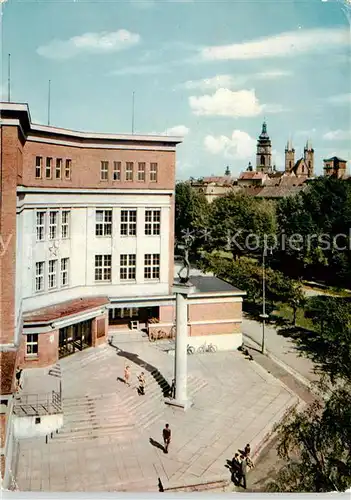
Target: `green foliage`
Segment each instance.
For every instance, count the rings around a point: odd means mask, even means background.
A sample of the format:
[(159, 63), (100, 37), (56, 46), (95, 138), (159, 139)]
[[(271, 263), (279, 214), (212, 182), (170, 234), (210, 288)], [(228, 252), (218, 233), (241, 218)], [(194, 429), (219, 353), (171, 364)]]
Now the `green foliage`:
[(344, 491), (351, 486), (351, 393), (349, 387), (334, 389), (332, 394), (323, 406), (319, 401), (311, 405), (303, 412), (294, 411), (282, 425), (279, 430), (279, 439), (278, 454), (286, 461), (286, 465), (278, 472), (276, 480), (268, 485), (266, 491), (275, 492), (315, 492)]

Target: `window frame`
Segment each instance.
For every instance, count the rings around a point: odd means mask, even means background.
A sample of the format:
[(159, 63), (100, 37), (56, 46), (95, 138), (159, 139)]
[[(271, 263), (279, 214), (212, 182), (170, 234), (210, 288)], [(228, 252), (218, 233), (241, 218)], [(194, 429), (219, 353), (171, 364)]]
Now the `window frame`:
[[(69, 258), (67, 257), (65, 257), (60, 259), (60, 288), (64, 288), (69, 286)], [(64, 283), (64, 281), (63, 277), (66, 276), (66, 283)], [(65, 264), (65, 267), (62, 265)]]
[[(160, 279), (160, 254), (144, 254), (144, 280), (147, 281), (159, 281)], [(156, 259), (156, 264), (155, 262)]]
[(53, 290), (58, 288), (57, 278), (58, 260), (59, 259), (52, 259), (48, 260), (48, 290)]
[[(39, 293), (45, 291), (45, 261), (38, 261), (40, 262), (35, 262), (35, 293)], [(38, 283), (42, 283), (42, 287), (38, 288)]]
[[(96, 256), (95, 254), (94, 267), (94, 281), (97, 283), (102, 283), (111, 282), (112, 280), (112, 255), (110, 254), (97, 254)], [(97, 278), (97, 271), (101, 269), (101, 279)], [(97, 265), (97, 259), (101, 257), (101, 265)], [(107, 271), (109, 276), (108, 278), (104, 277), (106, 276), (106, 270)]]
[[(37, 333), (29, 333), (27, 334), (26, 335), (26, 352), (25, 357), (28, 358), (37, 358), (39, 355), (39, 334)], [(30, 347), (30, 350), (35, 352), (28, 352), (28, 347)]]
[[(133, 182), (134, 176), (134, 162), (126, 162), (125, 177), (125, 181), (128, 182)], [(130, 173), (130, 178), (128, 178), (129, 176)]]
[[(136, 237), (137, 235), (137, 209), (122, 209), (120, 215), (120, 236), (127, 237), (131, 237), (129, 236)], [(125, 213), (127, 216), (126, 220), (123, 219)], [(134, 213), (135, 215), (135, 221), (134, 218)], [(133, 218), (132, 220), (132, 216), (133, 214)], [(125, 230), (126, 232), (123, 231)]]
[[(49, 221), (48, 228), (49, 232), (48, 239), (51, 241), (58, 239), (58, 226), (59, 210), (49, 210), (48, 215), (49, 213)], [(52, 214), (56, 214), (55, 223), (52, 223), (51, 220), (51, 216)], [(55, 231), (52, 232), (52, 228), (55, 228)], [(51, 235), (55, 234), (54, 235), (54, 236)]]
[[(48, 180), (52, 179), (52, 162), (53, 158), (51, 157), (46, 157), (45, 174), (45, 179), (49, 179)], [(49, 171), (49, 176), (48, 174)]]
[(120, 254), (119, 264), (120, 262), (119, 271), (119, 275), (120, 281), (127, 282), (136, 281), (136, 254)]
[[(146, 180), (146, 163), (144, 162), (138, 162), (138, 174), (137, 178), (138, 182), (145, 182)], [(139, 175), (142, 174), (142, 176)]]
[(114, 161), (113, 164), (113, 181), (118, 182), (120, 182), (122, 179), (122, 162), (118, 161)]
[[(71, 174), (72, 160), (70, 159), (66, 159), (65, 162), (65, 180), (71, 180)], [(67, 174), (68, 171), (68, 176)]]
[(55, 171), (55, 179), (57, 179), (61, 180), (62, 176), (62, 166), (63, 162), (62, 158), (56, 158)]
[[(161, 209), (147, 208), (145, 211), (144, 230), (144, 234), (147, 236), (160, 236), (161, 232), (160, 230), (161, 228)], [(155, 220), (155, 215), (157, 214), (158, 216), (158, 220)], [(148, 216), (150, 213), (151, 217), (148, 221)]]
[(158, 164), (157, 162), (154, 162), (150, 163), (150, 182), (153, 182), (157, 183), (158, 181)]
[[(36, 156), (35, 165), (35, 179), (42, 179), (42, 167), (43, 161), (42, 163), (43, 157), (39, 156)], [(39, 172), (39, 175), (36, 174)], [(38, 161), (39, 159), (39, 163)]]
[[(113, 213), (112, 209), (99, 209), (95, 211), (95, 236), (99, 238), (104, 237), (112, 237), (112, 229), (113, 217)], [(102, 220), (98, 222), (98, 213), (102, 213)], [(101, 226), (102, 234), (98, 234), (98, 227)], [(110, 214), (110, 219), (108, 219), (107, 214)]]
[[(70, 237), (70, 221), (71, 211), (69, 210), (64, 209), (62, 210), (61, 211), (61, 239), (69, 239)], [(65, 222), (64, 219), (64, 214), (66, 215), (67, 213), (67, 218)], [(66, 234), (64, 234), (64, 228), (67, 228), (67, 230)]]
[[(45, 225), (46, 219), (46, 211), (44, 210), (37, 210), (36, 213), (36, 242), (45, 241), (46, 231), (45, 232), (46, 223)], [(43, 217), (43, 222), (42, 224), (38, 224), (38, 215), (42, 215)], [(39, 229), (42, 228), (42, 237), (40, 238), (38, 238), (38, 229)]]
[[(108, 182), (109, 178), (109, 161), (103, 160), (105, 161), (101, 161), (100, 168), (100, 181), (104, 182)], [(106, 174), (106, 179), (105, 177)]]

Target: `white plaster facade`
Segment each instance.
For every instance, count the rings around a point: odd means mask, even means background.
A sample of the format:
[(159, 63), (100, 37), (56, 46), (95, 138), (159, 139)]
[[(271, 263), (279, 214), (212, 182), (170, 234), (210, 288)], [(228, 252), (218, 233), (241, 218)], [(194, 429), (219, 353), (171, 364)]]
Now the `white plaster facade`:
[[(62, 189), (49, 192), (40, 189), (22, 188), (18, 198), (17, 217), (17, 224), (16, 315), (18, 319), (24, 312), (82, 297), (105, 295), (112, 297), (144, 297), (169, 295), (169, 283), (171, 194), (167, 192), (127, 192), (93, 190), (89, 193), (84, 190), (66, 192)], [(69, 238), (52, 240), (48, 239), (48, 217), (47, 215), (44, 241), (37, 241), (36, 230), (36, 211), (50, 209), (70, 211)], [(47, 287), (48, 261), (52, 259), (58, 259), (58, 266), (62, 258), (69, 258), (69, 285), (60, 289), (60, 281), (59, 266), (57, 272), (57, 288), (49, 291)], [(95, 213), (97, 209), (112, 210), (112, 236), (95, 236)], [(111, 282), (95, 282), (95, 255), (112, 255)], [(120, 254), (136, 254), (136, 279), (132, 281), (121, 281), (119, 274)], [(137, 210), (137, 236), (124, 236), (120, 234), (121, 211), (126, 209)], [(144, 279), (144, 254), (160, 254), (160, 279), (151, 281)], [(149, 209), (159, 209), (161, 213), (160, 235), (145, 235), (145, 211)], [(35, 292), (35, 262), (45, 262), (45, 292)], [(21, 325), (17, 324), (17, 331), (19, 335)], [(55, 245), (56, 249), (50, 250)]]
[[(22, 417), (15, 416), (13, 417), (14, 433), (14, 437), (17, 439), (22, 439), (40, 437), (46, 436), (59, 429), (63, 426), (63, 412), (58, 414), (49, 415), (39, 416), (41, 417), (35, 416)], [(35, 423), (38, 421), (40, 423)]]

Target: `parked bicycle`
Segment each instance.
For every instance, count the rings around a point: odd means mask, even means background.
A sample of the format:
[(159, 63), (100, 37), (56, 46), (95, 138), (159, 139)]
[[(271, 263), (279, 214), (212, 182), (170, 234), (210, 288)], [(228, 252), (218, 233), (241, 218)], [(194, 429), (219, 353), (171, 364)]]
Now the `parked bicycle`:
[(192, 346), (188, 344), (187, 347), (187, 354), (190, 355), (194, 354), (195, 352), (195, 348)]
[(149, 334), (149, 341), (154, 342), (158, 340), (165, 339), (172, 339), (173, 337), (172, 329), (168, 332), (164, 330), (160, 329), (161, 330), (151, 331)]
[(203, 353), (208, 352), (213, 353), (217, 351), (217, 346), (216, 346), (213, 344), (212, 343), (208, 344), (206, 342), (198, 348), (197, 352), (199, 353)]

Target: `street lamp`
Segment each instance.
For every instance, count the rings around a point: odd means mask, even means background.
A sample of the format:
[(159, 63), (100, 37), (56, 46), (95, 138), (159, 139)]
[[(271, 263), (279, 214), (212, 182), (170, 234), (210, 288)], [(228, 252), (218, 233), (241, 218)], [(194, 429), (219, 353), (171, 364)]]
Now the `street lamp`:
[[(263, 308), (262, 313), (260, 316), (262, 319), (262, 338), (261, 353), (264, 354), (265, 348), (265, 322), (269, 317), (270, 316), (266, 314), (265, 303), (265, 259), (267, 255), (267, 251), (268, 249), (266, 245), (265, 244), (263, 251), (263, 263), (262, 267), (263, 277)], [(272, 250), (273, 249), (269, 248), (270, 254), (272, 254)]]

